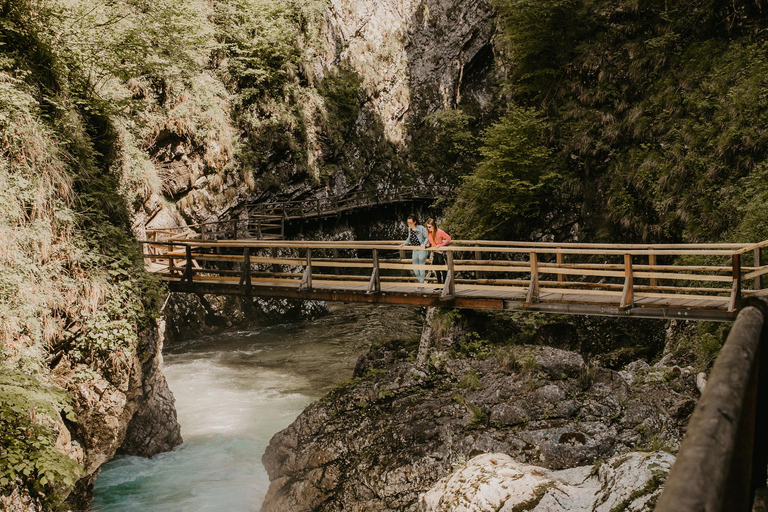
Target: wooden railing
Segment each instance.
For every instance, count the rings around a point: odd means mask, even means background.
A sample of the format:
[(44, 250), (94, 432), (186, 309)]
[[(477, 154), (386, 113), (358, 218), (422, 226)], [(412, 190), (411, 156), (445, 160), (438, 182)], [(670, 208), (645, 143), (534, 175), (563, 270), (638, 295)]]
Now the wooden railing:
[(567, 302), (611, 306), (625, 312), (637, 307), (676, 307), (694, 309), (717, 309), (733, 316), (741, 297), (762, 289), (762, 276), (768, 273), (768, 265), (762, 265), (760, 253), (765, 244), (674, 244), (652, 245), (467, 241), (459, 240), (442, 249), (447, 255), (445, 265), (414, 265), (409, 257), (413, 247), (400, 247), (400, 241), (339, 242), (311, 241), (221, 241), (215, 242), (189, 241), (147, 241), (145, 254), (153, 269), (167, 280), (192, 283), (194, 277), (199, 281), (227, 283), (250, 288), (256, 283), (273, 286), (294, 285), (301, 291), (311, 290), (313, 283), (340, 288), (367, 283), (366, 294), (381, 293), (383, 284), (415, 292), (424, 286), (413, 279), (411, 271), (418, 270), (447, 272), (446, 282), (440, 286), (440, 299), (447, 301), (463, 294), (510, 300), (519, 296), (527, 308), (540, 303), (539, 309), (546, 310), (546, 304)]
[(329, 195), (325, 197), (291, 201), (252, 203), (246, 204), (247, 218), (234, 217), (229, 219), (190, 224), (183, 226), (154, 229), (146, 229), (147, 239), (154, 241), (172, 240), (187, 237), (186, 233), (194, 231), (200, 240), (212, 240), (265, 239), (280, 240), (285, 238), (285, 224), (293, 220), (325, 217), (372, 206), (412, 201), (429, 200), (451, 193), (451, 189), (445, 186), (433, 186), (422, 185), (416, 186), (385, 189), (371, 192), (359, 191), (342, 196)]
[(255, 214), (246, 219), (240, 218), (234, 218), (218, 221), (190, 224), (182, 226), (159, 229), (146, 229), (147, 240), (158, 241), (184, 240), (189, 239), (188, 232), (194, 232), (200, 240), (231, 240), (255, 238), (259, 240), (264, 239), (282, 240), (285, 235), (285, 219), (279, 216), (261, 215)]
[(687, 428), (687, 432), (656, 508), (656, 512), (752, 512), (756, 492), (760, 490), (765, 496), (768, 458), (768, 361), (765, 357), (768, 352), (768, 302), (765, 295), (750, 297), (741, 310), (715, 363), (705, 389), (695, 409)]

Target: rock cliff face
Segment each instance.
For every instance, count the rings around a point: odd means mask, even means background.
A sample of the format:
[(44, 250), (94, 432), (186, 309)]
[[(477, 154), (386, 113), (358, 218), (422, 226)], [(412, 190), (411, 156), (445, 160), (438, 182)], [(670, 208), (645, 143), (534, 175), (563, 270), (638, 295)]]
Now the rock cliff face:
[(493, 60), (491, 41), (495, 29), (494, 12), (489, 1), (423, 0), (373, 1), (332, 0), (328, 15), (330, 46), (335, 48), (334, 62), (347, 63), (362, 76), (362, 87), (368, 99), (368, 106), (382, 119), (388, 139), (399, 145), (407, 141), (407, 124), (417, 117), (436, 110), (455, 107), (463, 98), (474, 95), (480, 100), (487, 92), (483, 86)]
[(397, 342), (374, 350), (359, 361), (353, 380), (309, 407), (291, 426), (274, 436), (262, 459), (272, 481), (262, 511), (357, 511), (370, 510), (393, 511), (419, 510), (419, 496), (468, 460), (480, 453), (505, 453), (518, 464), (533, 464), (552, 470), (579, 467), (634, 450), (675, 450), (684, 425), (694, 406), (696, 394), (692, 376), (665, 366), (651, 367), (639, 361), (619, 372), (586, 364), (579, 353), (543, 346), (504, 344), (490, 346), (455, 329), (434, 328), (443, 345), (432, 348), (430, 358), (416, 358), (416, 343)]
[(54, 379), (72, 395), (77, 422), (60, 427), (59, 446), (83, 466), (84, 474), (68, 502), (81, 509), (88, 509), (92, 495), (92, 485), (98, 475), (101, 465), (107, 462), (120, 450), (128, 454), (151, 456), (173, 448), (182, 442), (172, 395), (160, 370), (162, 359), (162, 325), (154, 324), (140, 332), (139, 345), (132, 357), (107, 360), (96, 371), (82, 364), (72, 364), (65, 356), (53, 370)]

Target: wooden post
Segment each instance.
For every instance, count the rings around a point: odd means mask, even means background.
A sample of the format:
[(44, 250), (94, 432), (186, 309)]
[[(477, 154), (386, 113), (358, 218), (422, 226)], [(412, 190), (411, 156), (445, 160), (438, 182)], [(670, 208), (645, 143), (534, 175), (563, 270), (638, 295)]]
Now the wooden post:
[(537, 253), (531, 251), (530, 255), (531, 277), (528, 293), (524, 304), (526, 307), (537, 302), (539, 298), (538, 262), (538, 258)]
[[(651, 253), (650, 255), (649, 253), (649, 264), (650, 266), (654, 266), (657, 264), (656, 255)], [(658, 285), (658, 279), (654, 278), (650, 278), (650, 286), (653, 287), (657, 287)], [(655, 270), (650, 268), (650, 272), (655, 272)]]
[[(481, 271), (476, 271), (475, 274), (476, 280), (484, 279), (485, 277), (485, 273)], [(481, 260), (483, 259), (483, 255), (481, 251), (475, 251), (474, 255), (476, 260)]]
[[(333, 258), (338, 260), (340, 256), (339, 251), (336, 247), (332, 250)], [(339, 267), (334, 267), (334, 273), (338, 276), (341, 272), (341, 268)], [(376, 261), (376, 266), (377, 264), (378, 266), (377, 257), (377, 252), (374, 248), (373, 252), (374, 254), (374, 261)]]
[(302, 290), (312, 291), (312, 276), (311, 253), (311, 249), (307, 248), (307, 252), (306, 259), (307, 261), (305, 269), (299, 288), (300, 292)]
[(252, 292), (251, 283), (251, 274), (250, 251), (249, 247), (244, 248), (243, 263), (243, 272), (241, 276), (240, 283), (241, 286), (245, 285), (246, 289), (246, 296), (250, 297)]
[(446, 253), (446, 259), (447, 271), (444, 286), (439, 300), (452, 300), (455, 296), (455, 283), (454, 270), (453, 251), (447, 250)]
[[(564, 262), (564, 258), (563, 254), (558, 252), (556, 255), (556, 262), (558, 267), (562, 267), (562, 266)], [(557, 281), (560, 282), (564, 282), (566, 277), (564, 274), (557, 273)], [(557, 247), (558, 251), (559, 250), (563, 249), (561, 247)]]
[[(754, 266), (757, 268), (762, 266), (761, 250), (761, 248), (754, 249)], [(754, 278), (754, 290), (762, 290), (762, 276), (758, 276)]]
[(625, 253), (624, 257), (625, 271), (625, 281), (621, 301), (619, 308), (621, 310), (626, 310), (634, 307), (633, 282), (632, 262), (631, 255)]
[[(272, 247), (270, 251), (272, 259), (276, 259), (278, 256), (278, 248), (276, 247)], [(281, 271), (280, 266), (279, 264), (273, 262), (272, 267), (272, 272), (276, 274), (280, 272)]]
[(367, 292), (368, 296), (369, 295), (381, 292), (380, 271), (378, 253), (378, 249), (373, 249), (372, 254), (373, 266), (372, 273)]
[[(173, 257), (169, 255), (168, 264), (169, 273), (174, 274), (175, 274), (176, 270), (175, 265), (175, 261)], [(168, 246), (167, 254), (169, 254), (173, 252), (173, 245), (169, 245), (171, 246)]]
[(731, 295), (728, 307), (728, 312), (735, 312), (738, 303), (741, 299), (741, 294), (742, 290), (741, 285), (741, 271), (740, 267), (741, 263), (741, 254), (732, 254), (732, 271), (733, 281)]
[(188, 283), (192, 283), (194, 272), (192, 263), (191, 248), (189, 245), (185, 245), (185, 251), (186, 259), (185, 268), (182, 280)]

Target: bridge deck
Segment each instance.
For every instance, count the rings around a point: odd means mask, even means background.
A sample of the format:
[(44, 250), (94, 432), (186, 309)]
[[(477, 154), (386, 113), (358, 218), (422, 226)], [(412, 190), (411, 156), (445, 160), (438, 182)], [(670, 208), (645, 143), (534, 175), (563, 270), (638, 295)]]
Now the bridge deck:
[[(342, 301), (351, 301), (465, 308), (507, 309), (572, 314), (727, 321), (732, 319), (740, 298), (762, 288), (762, 275), (768, 273), (768, 265), (761, 265), (760, 250), (768, 244), (632, 245), (604, 244), (564, 244), (460, 241), (446, 248), (445, 265), (415, 265), (406, 257), (413, 248), (399, 247), (399, 242), (309, 242), (228, 241), (210, 242), (176, 240), (172, 242), (146, 242), (147, 269), (161, 276), (172, 291)], [(425, 284), (414, 280), (412, 270), (445, 271), (445, 284), (438, 284), (432, 276)], [(743, 256), (752, 259), (752, 266), (742, 264)]]

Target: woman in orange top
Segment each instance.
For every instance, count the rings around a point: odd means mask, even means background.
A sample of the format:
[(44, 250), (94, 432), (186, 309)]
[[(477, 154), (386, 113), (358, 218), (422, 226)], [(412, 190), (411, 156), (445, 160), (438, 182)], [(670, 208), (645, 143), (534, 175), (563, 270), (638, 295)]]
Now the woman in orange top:
[[(438, 228), (433, 218), (430, 218), (424, 223), (427, 230), (428, 242), (427, 247), (442, 247), (446, 245), (451, 241), (451, 237), (444, 231)], [(445, 265), (445, 252), (435, 250), (433, 253), (433, 265)], [(438, 283), (443, 284), (446, 276), (446, 271), (436, 271), (435, 272)]]

